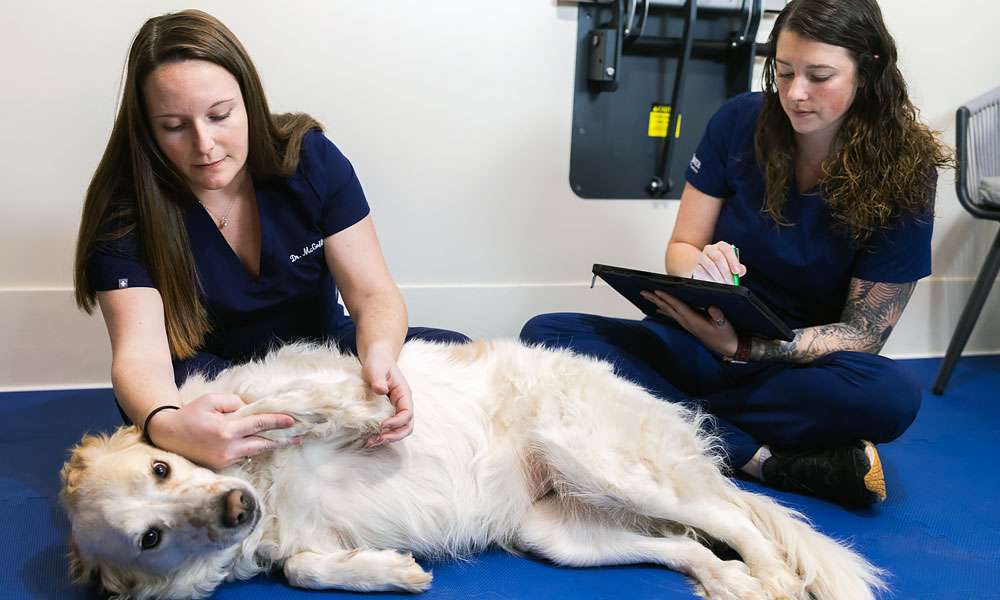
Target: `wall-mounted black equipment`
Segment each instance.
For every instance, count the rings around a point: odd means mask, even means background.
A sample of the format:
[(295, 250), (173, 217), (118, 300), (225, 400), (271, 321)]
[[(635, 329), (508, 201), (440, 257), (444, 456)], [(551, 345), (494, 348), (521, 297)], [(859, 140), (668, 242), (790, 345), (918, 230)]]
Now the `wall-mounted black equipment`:
[(785, 0), (579, 0), (577, 51), (570, 175), (570, 186), (579, 197), (591, 199), (636, 199), (679, 198), (687, 162), (694, 151), (709, 118), (727, 98), (751, 89), (754, 60), (759, 51), (755, 41), (764, 8), (780, 10)]

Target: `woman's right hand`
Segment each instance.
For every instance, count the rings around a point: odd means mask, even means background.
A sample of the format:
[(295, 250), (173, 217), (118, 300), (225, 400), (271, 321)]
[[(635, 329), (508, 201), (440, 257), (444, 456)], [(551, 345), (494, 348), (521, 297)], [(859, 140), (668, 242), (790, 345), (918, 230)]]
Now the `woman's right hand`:
[(733, 285), (733, 275), (744, 276), (747, 271), (746, 267), (741, 263), (732, 245), (725, 241), (721, 241), (713, 244), (705, 245), (692, 271), (691, 277), (698, 280), (728, 284)]
[(220, 469), (255, 455), (300, 443), (300, 439), (294, 438), (287, 442), (276, 442), (256, 435), (265, 431), (290, 427), (296, 422), (291, 416), (284, 414), (257, 414), (241, 417), (229, 415), (245, 405), (240, 397), (232, 394), (210, 393), (201, 396), (177, 410), (166, 410), (158, 412), (150, 421), (148, 434), (157, 446), (212, 469)]

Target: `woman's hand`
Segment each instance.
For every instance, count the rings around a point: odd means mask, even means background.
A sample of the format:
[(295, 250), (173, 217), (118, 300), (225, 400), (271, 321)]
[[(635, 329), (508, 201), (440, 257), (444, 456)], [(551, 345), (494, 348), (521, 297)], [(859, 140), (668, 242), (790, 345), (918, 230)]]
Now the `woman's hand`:
[(713, 306), (708, 308), (709, 318), (692, 309), (681, 301), (659, 290), (652, 292), (644, 291), (640, 294), (657, 307), (657, 312), (672, 318), (687, 331), (697, 338), (707, 347), (719, 356), (730, 358), (734, 356), (738, 347), (738, 336), (732, 325), (725, 317), (721, 310)]
[(692, 278), (699, 280), (728, 284), (734, 284), (732, 275), (744, 276), (747, 272), (746, 268), (740, 261), (733, 246), (727, 242), (721, 241), (714, 244), (705, 245), (691, 273)]
[(217, 470), (258, 454), (301, 443), (301, 438), (294, 438), (286, 442), (276, 442), (256, 435), (265, 431), (290, 427), (296, 422), (291, 416), (283, 414), (259, 414), (237, 417), (229, 414), (243, 407), (244, 403), (237, 395), (209, 393), (201, 396), (177, 410), (164, 410), (157, 413), (149, 422), (148, 436), (159, 447), (183, 456), (206, 467)]
[(327, 264), (337, 284), (349, 313), (354, 318), (357, 328), (356, 345), (361, 362), (363, 379), (377, 395), (387, 395), (395, 410), (395, 415), (381, 422), (381, 434), (370, 436), (368, 446), (397, 441), (412, 433), (413, 407), (411, 393), (408, 383), (396, 364), (396, 359), (407, 333), (407, 313), (402, 297), (386, 266), (370, 214), (353, 225), (325, 239), (324, 251)]
[(400, 440), (409, 435), (413, 429), (413, 406), (410, 388), (391, 353), (372, 349), (368, 352), (362, 370), (362, 377), (375, 394), (387, 395), (395, 410), (395, 414), (381, 423), (382, 431), (380, 435), (370, 437), (367, 445), (371, 447)]

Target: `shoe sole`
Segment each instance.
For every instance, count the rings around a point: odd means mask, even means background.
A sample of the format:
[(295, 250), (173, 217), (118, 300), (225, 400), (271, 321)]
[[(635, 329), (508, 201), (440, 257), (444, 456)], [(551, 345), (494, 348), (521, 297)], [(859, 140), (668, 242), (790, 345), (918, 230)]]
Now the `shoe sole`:
[(868, 471), (864, 476), (864, 481), (866, 489), (875, 494), (878, 498), (877, 502), (881, 502), (886, 499), (887, 495), (883, 471), (879, 455), (874, 445), (870, 442), (864, 440), (864, 452), (869, 461), (870, 467)]

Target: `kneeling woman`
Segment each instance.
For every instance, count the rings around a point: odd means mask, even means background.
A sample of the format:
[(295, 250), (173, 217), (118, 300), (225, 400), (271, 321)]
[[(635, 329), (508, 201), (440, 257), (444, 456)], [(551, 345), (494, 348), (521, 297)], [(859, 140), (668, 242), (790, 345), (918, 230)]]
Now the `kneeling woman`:
[[(405, 305), (384, 261), (360, 183), (350, 163), (306, 114), (271, 115), (255, 68), (239, 41), (223, 24), (203, 12), (191, 10), (149, 19), (138, 32), (129, 54), (123, 101), (107, 147), (88, 190), (79, 235), (75, 269), (77, 303), (89, 312), (97, 301), (107, 324), (113, 348), (112, 381), (124, 417), (144, 426), (147, 437), (158, 446), (215, 469), (275, 447), (256, 433), (293, 424), (290, 416), (273, 414), (238, 420), (225, 417), (243, 404), (235, 395), (207, 394), (178, 409), (178, 385), (194, 370), (211, 373), (258, 356), (281, 341), (329, 340), (360, 357), (364, 378), (376, 393), (387, 394), (397, 410), (370, 444), (397, 441), (411, 432), (413, 410), (409, 388), (395, 361), (404, 340), (414, 337), (455, 342), (469, 341), (461, 333), (408, 327)], [(351, 316), (338, 304), (338, 287)]]
[(573, 314), (539, 315), (526, 324), (521, 335), (528, 342), (567, 347), (611, 361), (620, 372), (666, 399), (697, 402), (716, 416), (729, 464), (773, 486), (824, 497), (849, 505), (866, 505), (886, 498), (881, 466), (873, 443), (890, 441), (902, 434), (917, 414), (922, 393), (902, 366), (878, 354), (912, 294), (916, 281), (930, 273), (930, 248), (936, 168), (951, 164), (947, 151), (918, 120), (896, 62), (896, 48), (874, 0), (792, 0), (777, 18), (769, 42), (763, 93), (746, 93), (727, 102), (710, 121), (688, 169), (677, 220), (666, 254), (667, 273), (732, 284), (733, 273), (796, 329), (792, 342), (742, 337), (717, 309), (706, 319), (667, 294), (647, 296), (677, 324)]

